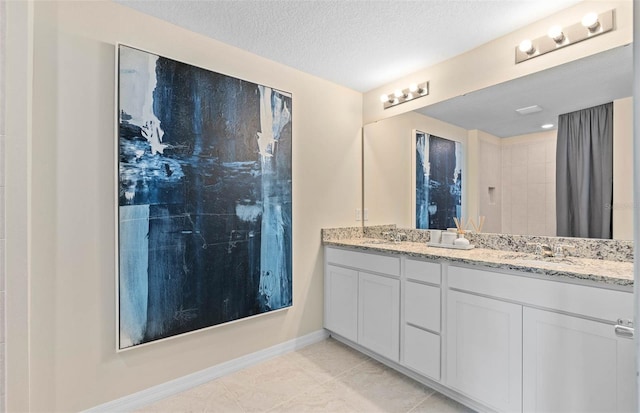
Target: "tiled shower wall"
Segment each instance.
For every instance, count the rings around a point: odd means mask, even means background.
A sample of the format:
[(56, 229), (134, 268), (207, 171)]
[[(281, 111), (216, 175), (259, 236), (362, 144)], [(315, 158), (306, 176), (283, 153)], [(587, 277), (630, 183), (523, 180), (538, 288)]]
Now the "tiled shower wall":
[(479, 165), (481, 172), (478, 177), (479, 195), (479, 215), (485, 217), (483, 232), (490, 233), (502, 233), (502, 169), (501, 141), (496, 137), (492, 140), (479, 139)]
[(5, 164), (4, 160), (5, 154), (5, 65), (5, 41), (6, 35), (5, 2), (0, 2), (0, 413), (5, 411), (5, 350), (5, 287), (5, 197)]
[(548, 236), (556, 236), (555, 185), (556, 130), (504, 139), (502, 149), (502, 182), (503, 186), (502, 205), (502, 232), (509, 234), (522, 234)]

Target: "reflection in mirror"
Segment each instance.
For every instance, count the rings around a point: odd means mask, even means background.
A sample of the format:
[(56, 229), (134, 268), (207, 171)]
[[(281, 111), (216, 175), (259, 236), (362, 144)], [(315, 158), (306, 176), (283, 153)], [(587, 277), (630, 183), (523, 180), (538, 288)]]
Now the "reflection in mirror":
[(415, 227), (419, 229), (445, 229), (455, 227), (454, 218), (461, 218), (463, 169), (462, 144), (458, 142), (419, 131), (415, 131), (413, 139), (415, 140), (415, 191), (416, 195), (415, 210)]
[[(556, 156), (557, 124), (559, 115), (607, 103), (613, 101), (613, 203), (602, 206), (612, 211), (612, 234), (614, 239), (632, 239), (632, 168), (632, 47), (624, 46), (504, 83), (364, 126), (364, 174), (363, 178), (364, 206), (369, 218), (364, 225), (374, 225), (394, 223), (401, 227), (416, 227), (415, 206), (415, 130), (457, 141), (461, 143), (466, 171), (462, 187), (462, 216), (476, 219), (480, 216), (486, 216), (484, 232), (556, 236)], [(534, 113), (522, 114), (515, 111), (522, 108)], [(550, 129), (541, 129), (543, 124), (554, 124)]]

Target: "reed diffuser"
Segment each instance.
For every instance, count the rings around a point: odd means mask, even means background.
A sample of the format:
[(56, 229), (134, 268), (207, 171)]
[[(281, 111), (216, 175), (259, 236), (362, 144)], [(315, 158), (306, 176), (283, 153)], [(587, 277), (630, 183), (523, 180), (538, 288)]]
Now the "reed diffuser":
[(463, 217), (458, 218), (454, 216), (454, 220), (457, 230), (458, 238), (454, 241), (454, 245), (462, 245), (460, 246), (468, 245), (470, 244), (469, 240), (466, 239), (464, 235), (466, 231), (466, 227), (465, 222)]

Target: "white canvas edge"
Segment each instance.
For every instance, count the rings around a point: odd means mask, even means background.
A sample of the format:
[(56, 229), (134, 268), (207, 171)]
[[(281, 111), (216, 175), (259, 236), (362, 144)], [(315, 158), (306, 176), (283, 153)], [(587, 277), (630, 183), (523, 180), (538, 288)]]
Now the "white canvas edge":
[(120, 332), (120, 305), (119, 301), (120, 297), (119, 282), (120, 271), (119, 263), (120, 265), (119, 240), (120, 235), (119, 228), (119, 223), (120, 219), (119, 212), (119, 136), (119, 85), (120, 81), (119, 72), (119, 52), (121, 43), (115, 43), (115, 65), (114, 70), (115, 76), (114, 89), (114, 120), (115, 124), (114, 131), (114, 171), (113, 175), (114, 183), (113, 201), (115, 217), (114, 222), (115, 245), (114, 246), (115, 272), (115, 293), (114, 295), (116, 315), (116, 326), (114, 342), (116, 353), (121, 351), (119, 342)]
[(416, 165), (417, 161), (416, 156), (416, 141), (418, 133), (426, 133), (416, 129), (411, 129), (411, 154), (410, 158), (411, 162), (411, 185), (410, 189), (411, 193), (411, 228), (415, 229), (417, 224), (416, 221), (416, 190), (417, 192), (416, 183)]
[[(237, 77), (197, 65), (168, 57), (158, 53), (116, 41), (115, 46), (115, 65), (114, 70), (115, 74), (114, 109), (115, 120), (114, 135), (114, 197), (113, 204), (115, 208), (115, 246), (114, 250), (115, 260), (115, 303), (116, 315), (115, 348), (116, 354), (144, 347), (149, 345), (174, 339), (251, 319), (292, 309), (294, 305), (295, 286), (293, 272), (295, 266), (294, 251), (294, 235), (293, 224), (291, 230), (291, 243), (292, 277), (291, 281), (292, 291), (291, 305), (286, 307), (237, 319), (160, 339), (120, 349), (120, 323), (119, 256), (119, 206), (118, 202), (119, 196), (119, 62), (119, 50), (121, 46), (127, 47), (147, 53), (173, 60), (219, 74), (270, 88), (283, 95), (291, 98), (291, 112), (293, 113), (293, 93), (242, 78)], [(291, 121), (292, 138), (292, 151), (291, 155), (292, 173), (291, 179), (292, 207), (292, 224), (294, 220), (293, 201), (294, 197), (293, 172), (293, 114)]]
[(84, 410), (83, 413), (122, 412), (130, 412), (166, 398), (216, 379), (225, 376), (275, 357), (295, 351), (312, 344), (325, 340), (329, 335), (328, 331), (321, 329), (311, 333), (276, 345), (199, 371), (146, 389), (118, 399)]

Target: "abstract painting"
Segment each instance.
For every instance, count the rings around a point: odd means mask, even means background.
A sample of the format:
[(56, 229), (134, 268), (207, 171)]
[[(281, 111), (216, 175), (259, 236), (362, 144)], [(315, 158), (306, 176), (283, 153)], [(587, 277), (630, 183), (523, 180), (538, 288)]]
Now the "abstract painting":
[(462, 146), (460, 142), (442, 138), (422, 132), (416, 131), (416, 229), (443, 229), (455, 227), (454, 217), (460, 217), (462, 204), (462, 167), (463, 163)]
[(292, 98), (291, 94), (119, 44), (118, 49), (118, 134), (117, 139), (118, 173), (118, 328), (117, 346), (120, 350), (292, 306)]

